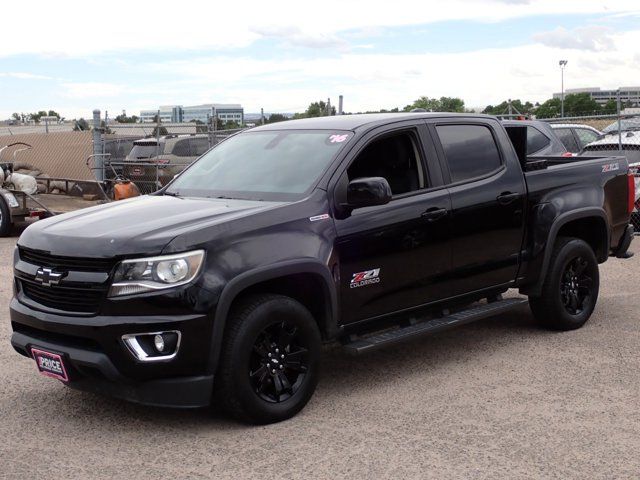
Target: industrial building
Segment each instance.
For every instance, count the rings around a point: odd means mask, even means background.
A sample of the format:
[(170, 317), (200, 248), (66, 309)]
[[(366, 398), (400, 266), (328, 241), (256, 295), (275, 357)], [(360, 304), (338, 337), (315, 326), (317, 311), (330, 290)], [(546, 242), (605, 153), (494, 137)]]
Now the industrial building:
[[(605, 105), (608, 101), (612, 100), (617, 101), (618, 89), (602, 89), (595, 87), (597, 88), (586, 88), (566, 89), (564, 93), (565, 97), (571, 94), (588, 93), (592, 99), (601, 105)], [(622, 105), (629, 105), (635, 107), (640, 106), (640, 87), (636, 86), (637, 87), (620, 87), (620, 98)], [(554, 93), (552, 97), (560, 99), (563, 95), (560, 93)]]
[(159, 115), (160, 121), (164, 123), (185, 123), (197, 121), (207, 123), (211, 117), (217, 116), (223, 122), (228, 122), (233, 121), (239, 124), (244, 124), (244, 114), (243, 107), (239, 104), (216, 104), (214, 103), (191, 106), (174, 105), (162, 106), (154, 110), (143, 110), (139, 113), (141, 122), (146, 123), (154, 122), (157, 114)]

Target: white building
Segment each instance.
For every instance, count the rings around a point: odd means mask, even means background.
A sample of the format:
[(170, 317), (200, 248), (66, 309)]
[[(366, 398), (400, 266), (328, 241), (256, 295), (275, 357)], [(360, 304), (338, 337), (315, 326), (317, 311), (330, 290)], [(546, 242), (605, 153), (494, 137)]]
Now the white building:
[[(617, 101), (618, 89), (603, 90), (597, 87), (595, 88), (583, 88), (569, 89), (565, 90), (565, 97), (570, 94), (587, 93), (591, 95), (589, 96), (599, 104), (604, 105), (611, 100)], [(634, 106), (640, 106), (640, 87), (620, 87), (620, 98), (623, 106), (630, 103)], [(560, 99), (562, 95), (561, 93), (554, 93), (552, 97)]]
[(155, 110), (144, 110), (140, 112), (140, 118), (142, 123), (154, 122), (157, 114), (162, 123), (185, 123), (198, 121), (206, 124), (210, 118), (216, 116), (224, 123), (232, 121), (242, 125), (244, 121), (244, 112), (241, 104), (202, 104), (204, 105), (188, 106), (184, 107), (180, 105), (162, 106)]

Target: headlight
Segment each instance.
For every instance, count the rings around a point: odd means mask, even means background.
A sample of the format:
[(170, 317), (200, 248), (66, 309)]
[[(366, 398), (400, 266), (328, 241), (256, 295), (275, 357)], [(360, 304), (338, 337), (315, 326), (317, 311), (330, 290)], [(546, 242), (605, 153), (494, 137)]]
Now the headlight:
[(179, 254), (145, 258), (124, 260), (118, 266), (109, 293), (109, 297), (128, 295), (163, 289), (171, 288), (189, 283), (194, 279), (200, 270), (205, 255), (204, 250), (198, 250)]

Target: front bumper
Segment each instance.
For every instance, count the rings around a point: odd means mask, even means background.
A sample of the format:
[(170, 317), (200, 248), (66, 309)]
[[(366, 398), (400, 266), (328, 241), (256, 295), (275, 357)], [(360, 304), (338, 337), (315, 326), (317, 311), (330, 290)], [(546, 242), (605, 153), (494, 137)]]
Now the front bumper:
[[(35, 346), (45, 350), (61, 354), (70, 371), (68, 387), (112, 396), (141, 404), (167, 407), (190, 408), (202, 407), (210, 404), (214, 377), (206, 368), (210, 350), (211, 321), (207, 315), (151, 316), (126, 317), (116, 316), (68, 317), (41, 312), (24, 305), (13, 298), (10, 309), (13, 331), (10, 343), (18, 353), (31, 358), (31, 348)], [(144, 363), (136, 360), (120, 340), (124, 333), (136, 333), (158, 330), (180, 330), (184, 339), (176, 357), (168, 362)]]

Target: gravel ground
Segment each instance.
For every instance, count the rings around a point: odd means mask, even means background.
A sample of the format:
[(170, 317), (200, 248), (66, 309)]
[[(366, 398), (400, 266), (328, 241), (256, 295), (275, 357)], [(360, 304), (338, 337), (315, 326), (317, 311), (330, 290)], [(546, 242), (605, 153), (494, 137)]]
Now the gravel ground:
[(639, 478), (640, 474), (640, 415), (637, 410), (640, 393), (640, 316), (638, 303), (640, 255), (628, 260), (612, 259), (601, 267), (601, 295), (594, 315), (583, 329), (563, 334), (537, 329), (528, 308), (354, 359), (335, 347), (325, 352), (323, 372), (316, 394), (303, 412), (291, 420), (271, 426), (248, 427), (204, 411), (176, 411), (142, 407), (65, 388), (58, 382), (38, 375), (34, 362), (14, 353), (9, 343), (10, 331), (8, 304), (11, 294), (11, 262), (14, 238), (0, 240), (1, 273), (6, 280), (0, 286), (0, 363), (4, 380), (0, 385), (0, 477), (17, 478), (431, 478)]

